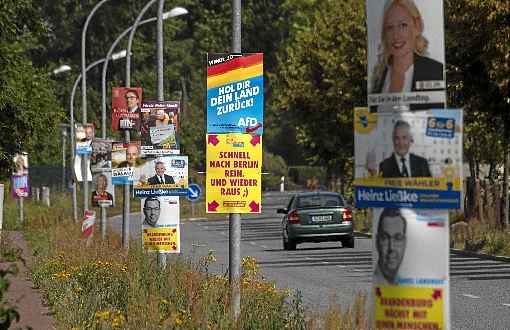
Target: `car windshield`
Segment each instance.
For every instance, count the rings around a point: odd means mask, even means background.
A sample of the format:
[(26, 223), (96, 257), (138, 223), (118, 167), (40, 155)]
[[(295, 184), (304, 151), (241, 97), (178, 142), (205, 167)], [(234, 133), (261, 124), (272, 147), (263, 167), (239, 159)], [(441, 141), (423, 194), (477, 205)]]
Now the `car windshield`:
[(304, 196), (298, 197), (297, 204), (297, 208), (304, 208), (325, 207), (335, 207), (344, 206), (344, 203), (341, 197), (336, 195), (312, 195), (308, 196)]

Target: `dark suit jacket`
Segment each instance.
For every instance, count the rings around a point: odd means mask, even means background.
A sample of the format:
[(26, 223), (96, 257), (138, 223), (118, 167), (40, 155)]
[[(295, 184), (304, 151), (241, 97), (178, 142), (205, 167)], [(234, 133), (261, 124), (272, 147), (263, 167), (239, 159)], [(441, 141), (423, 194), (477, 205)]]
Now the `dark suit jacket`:
[[(427, 160), (424, 158), (411, 153), (410, 156), (410, 167), (409, 165), (411, 171), (410, 175), (413, 177), (432, 177)], [(394, 154), (393, 154), (381, 162), (379, 168), (379, 172), (382, 176), (386, 178), (395, 177), (401, 177), (401, 173)]]
[[(443, 64), (430, 58), (414, 54), (414, 65), (411, 92), (428, 91), (434, 91), (443, 90), (442, 88), (438, 89), (416, 90), (416, 82), (427, 81), (437, 81), (444, 80)], [(410, 110), (421, 110), (437, 108), (445, 108), (445, 103), (432, 103), (430, 104), (410, 104)], [(383, 87), (387, 71), (386, 69), (380, 80), (373, 89), (372, 93), (376, 94), (382, 92)], [(370, 109), (373, 112), (377, 110), (377, 106), (371, 106)]]
[[(159, 180), (157, 175), (153, 176), (148, 179), (148, 183), (151, 185), (156, 185), (160, 184)], [(173, 177), (165, 174), (164, 176), (165, 180), (165, 184), (173, 184), (175, 183)]]

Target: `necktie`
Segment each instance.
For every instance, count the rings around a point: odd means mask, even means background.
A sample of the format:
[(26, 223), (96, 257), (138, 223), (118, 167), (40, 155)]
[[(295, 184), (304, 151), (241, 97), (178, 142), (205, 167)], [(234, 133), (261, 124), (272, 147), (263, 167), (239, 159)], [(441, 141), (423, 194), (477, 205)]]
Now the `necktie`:
[(163, 184), (165, 183), (164, 180), (163, 176), (160, 176), (160, 183)]
[(405, 159), (406, 158), (401, 158), (402, 168), (402, 169), (401, 173), (402, 177), (409, 177), (409, 174), (406, 166)]

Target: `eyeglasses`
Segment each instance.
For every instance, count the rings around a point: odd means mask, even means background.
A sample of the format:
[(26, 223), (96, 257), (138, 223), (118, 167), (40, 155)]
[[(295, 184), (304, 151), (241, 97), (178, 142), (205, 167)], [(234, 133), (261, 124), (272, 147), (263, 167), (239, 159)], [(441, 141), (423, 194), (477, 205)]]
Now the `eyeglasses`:
[(124, 98), (129, 99), (137, 99), (137, 97), (135, 96), (127, 96)]

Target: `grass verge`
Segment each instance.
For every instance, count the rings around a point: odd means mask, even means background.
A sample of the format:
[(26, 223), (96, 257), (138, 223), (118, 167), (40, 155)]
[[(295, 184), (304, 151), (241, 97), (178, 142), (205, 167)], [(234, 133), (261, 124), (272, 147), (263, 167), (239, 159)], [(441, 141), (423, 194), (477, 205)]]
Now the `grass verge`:
[[(213, 253), (194, 261), (181, 255), (172, 255), (165, 270), (159, 270), (155, 256), (145, 254), (136, 242), (132, 242), (130, 251), (122, 250), (120, 238), (111, 232), (104, 242), (97, 238), (89, 243), (78, 239), (81, 225), (71, 222), (70, 201), (64, 196), (54, 194), (50, 208), (28, 200), (25, 204), (25, 220), (22, 228), (33, 254), (31, 265), (32, 279), (50, 305), (59, 328), (66, 329), (369, 329), (365, 311), (365, 297), (359, 296), (355, 304), (342, 309), (333, 301), (326, 311), (314, 311), (304, 307), (300, 295), (289, 290), (276, 288), (274, 284), (262, 279), (256, 260), (250, 257), (243, 258), (241, 284), (241, 314), (237, 320), (232, 319), (230, 311), (230, 290), (227, 276), (208, 272), (209, 265), (216, 261)], [(8, 225), (18, 228), (22, 227), (11, 220)]]

